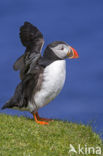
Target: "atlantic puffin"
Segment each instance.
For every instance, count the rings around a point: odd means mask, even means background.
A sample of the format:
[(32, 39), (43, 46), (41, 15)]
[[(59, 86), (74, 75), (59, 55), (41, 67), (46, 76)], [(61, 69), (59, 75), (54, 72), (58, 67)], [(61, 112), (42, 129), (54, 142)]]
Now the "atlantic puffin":
[(78, 54), (77, 51), (66, 43), (62, 41), (55, 41), (49, 44), (44, 51), (43, 57), (42, 55), (41, 57), (41, 50), (43, 46), (44, 42), (44, 39), (42, 34), (37, 27), (33, 26), (32, 24), (28, 22), (24, 22), (23, 26), (20, 27), (20, 39), (22, 43), (26, 48), (25, 52), (22, 56), (17, 59), (13, 66), (13, 68), (15, 71), (19, 70), (20, 72), (20, 77), (21, 81), (20, 82), (17, 86), (15, 90), (14, 94), (9, 101), (7, 101), (5, 105), (1, 109), (10, 108), (22, 110), (26, 110), (30, 111), (33, 115), (36, 122), (36, 123), (41, 124), (48, 124), (49, 119), (41, 118), (38, 113), (38, 109), (46, 105), (51, 101), (59, 94), (63, 87), (65, 81), (66, 73), (66, 63), (65, 59), (68, 58), (72, 59), (73, 58), (78, 58)]

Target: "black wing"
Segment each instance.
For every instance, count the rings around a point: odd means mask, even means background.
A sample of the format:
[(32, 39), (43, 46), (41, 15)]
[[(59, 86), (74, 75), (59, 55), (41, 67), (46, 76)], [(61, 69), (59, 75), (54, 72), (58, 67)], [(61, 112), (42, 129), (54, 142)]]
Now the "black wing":
[(41, 52), (40, 54), (43, 45), (44, 43), (44, 41), (42, 33), (34, 26), (28, 22), (25, 22), (23, 26), (20, 27), (20, 37), (22, 44), (26, 47), (26, 51), (25, 51), (24, 55), (23, 55), (19, 58), (17, 60), (14, 64), (13, 66), (14, 70), (20, 70), (20, 76), (21, 80), (24, 78), (25, 74), (30, 72), (33, 65), (34, 66), (36, 64), (37, 60), (41, 57)]

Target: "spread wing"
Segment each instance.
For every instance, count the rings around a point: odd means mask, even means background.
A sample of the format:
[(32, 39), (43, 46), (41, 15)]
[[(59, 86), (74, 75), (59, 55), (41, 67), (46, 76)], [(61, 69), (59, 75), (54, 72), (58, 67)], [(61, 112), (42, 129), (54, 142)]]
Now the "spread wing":
[(38, 29), (38, 28), (34, 26), (28, 22), (25, 22), (23, 26), (20, 27), (20, 38), (22, 43), (26, 48), (24, 55), (23, 55), (17, 59), (13, 66), (14, 70), (20, 70), (20, 76), (21, 80), (24, 78), (25, 74), (29, 73), (31, 71), (32, 67), (36, 65), (37, 61), (41, 56), (41, 50), (44, 43), (43, 35), (42, 34)]

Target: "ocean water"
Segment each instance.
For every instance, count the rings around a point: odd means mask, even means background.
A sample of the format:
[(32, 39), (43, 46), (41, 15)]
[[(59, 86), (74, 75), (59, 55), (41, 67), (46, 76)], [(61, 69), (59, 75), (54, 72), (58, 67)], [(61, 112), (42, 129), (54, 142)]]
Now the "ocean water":
[[(58, 97), (53, 101), (49, 104), (43, 108), (39, 110), (40, 115), (50, 118), (66, 120), (74, 122), (88, 124), (92, 125), (93, 129), (99, 133), (102, 137), (103, 131), (103, 2), (102, 0), (96, 1), (98, 0), (77, 0), (79, 1), (71, 0), (54, 0), (50, 1), (46, 0), (42, 1), (38, 0), (25, 1), (25, 0), (20, 1), (16, 0), (15, 1), (11, 0), (7, 1), (5, 0), (0, 2), (0, 107), (12, 96), (16, 86), (19, 82), (19, 73), (14, 71), (13, 70), (12, 66), (16, 59), (21, 55), (22, 55), (25, 49), (20, 42), (19, 35), (19, 27), (25, 22), (23, 21), (28, 21), (37, 26), (44, 35), (45, 43), (43, 50), (44, 50), (47, 44), (53, 41), (57, 40), (61, 40), (66, 42), (77, 50), (79, 54), (79, 59), (71, 60), (67, 60), (67, 72), (65, 85), (62, 91)], [(32, 118), (32, 115), (28, 112), (22, 112), (15, 110), (11, 110), (7, 109), (3, 111), (0, 110), (0, 113), (5, 113), (13, 115), (23, 116)]]

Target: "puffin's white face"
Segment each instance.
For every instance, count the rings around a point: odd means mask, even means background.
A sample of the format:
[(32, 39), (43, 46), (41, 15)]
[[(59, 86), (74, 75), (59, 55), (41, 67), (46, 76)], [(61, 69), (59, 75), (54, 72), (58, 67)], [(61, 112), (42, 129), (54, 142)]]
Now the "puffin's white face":
[(69, 45), (63, 44), (58, 44), (58, 45), (54, 47), (50, 47), (55, 54), (56, 55), (60, 58), (63, 59), (64, 57), (64, 59), (68, 57), (68, 52), (72, 51), (71, 50), (71, 47)]
[(61, 59), (72, 58), (78, 58), (79, 57), (77, 51), (66, 43), (61, 41), (58, 41), (51, 43), (49, 46), (52, 51), (55, 55)]

